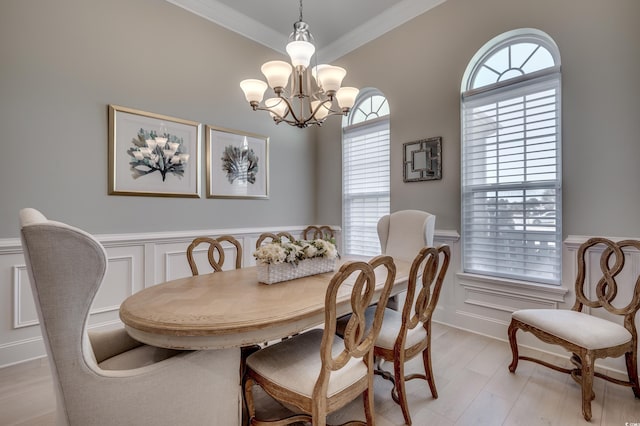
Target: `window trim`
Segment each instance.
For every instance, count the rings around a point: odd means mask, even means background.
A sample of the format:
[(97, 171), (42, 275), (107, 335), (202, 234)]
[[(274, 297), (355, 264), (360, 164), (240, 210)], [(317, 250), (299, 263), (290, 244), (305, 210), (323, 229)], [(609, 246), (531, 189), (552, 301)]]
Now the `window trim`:
[[(390, 211), (391, 182), (390, 169), (391, 143), (390, 134), (391, 128), (390, 123), (390, 109), (387, 98), (382, 92), (377, 89), (368, 87), (361, 90), (354, 105), (353, 111), (374, 96), (380, 96), (384, 98), (389, 110), (389, 114), (383, 116), (372, 118), (351, 125), (351, 115), (343, 117), (342, 123), (341, 146), (342, 174), (342, 195), (341, 199), (342, 203), (341, 213), (342, 219), (342, 228), (343, 248), (346, 254), (350, 254), (346, 248), (350, 246), (347, 241), (349, 234), (349, 227), (346, 220), (346, 214), (347, 208), (346, 201), (354, 199), (378, 198), (385, 195), (389, 200), (388, 210), (387, 215)], [(377, 127), (385, 126), (389, 133), (387, 143), (388, 147), (389, 165), (388, 163), (389, 179), (387, 190), (384, 192), (371, 192), (360, 194), (356, 196), (348, 195), (345, 190), (345, 136), (349, 138), (350, 134), (358, 134), (360, 130), (369, 127), (373, 130)], [(375, 236), (377, 241), (377, 228), (375, 228), (376, 235)]]
[[(465, 120), (465, 102), (481, 101), (485, 97), (489, 100), (501, 94), (548, 83), (555, 86), (556, 105), (555, 116), (557, 129), (556, 136), (556, 179), (548, 182), (536, 181), (531, 182), (503, 183), (480, 185), (472, 185), (474, 192), (482, 187), (492, 191), (503, 191), (511, 189), (526, 191), (538, 187), (554, 186), (556, 192), (555, 209), (557, 213), (557, 226), (554, 234), (557, 240), (559, 257), (557, 265), (559, 269), (557, 279), (543, 279), (530, 276), (507, 273), (496, 275), (496, 271), (479, 272), (475, 270), (465, 270), (465, 239), (470, 238), (465, 233), (465, 197), (469, 191), (465, 191), (465, 169), (461, 169), (461, 241), (462, 269), (461, 274), (473, 276), (483, 276), (487, 279), (499, 282), (506, 280), (513, 282), (524, 282), (533, 285), (545, 284), (557, 287), (562, 286), (562, 141), (562, 85), (560, 55), (556, 44), (549, 36), (539, 30), (525, 28), (507, 32), (496, 37), (485, 44), (473, 57), (468, 65), (461, 83), (461, 161), (464, 166), (466, 145), (465, 129), (468, 124)], [(533, 42), (547, 49), (556, 64), (552, 66), (516, 77), (472, 89), (468, 89), (473, 83), (478, 71), (490, 57), (506, 47), (524, 42)], [(527, 262), (528, 255), (523, 261)]]

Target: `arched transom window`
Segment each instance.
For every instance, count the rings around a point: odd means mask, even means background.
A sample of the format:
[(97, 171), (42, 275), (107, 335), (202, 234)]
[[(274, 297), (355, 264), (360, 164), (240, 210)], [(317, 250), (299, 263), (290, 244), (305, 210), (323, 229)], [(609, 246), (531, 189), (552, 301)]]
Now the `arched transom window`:
[(373, 119), (390, 115), (389, 114), (389, 106), (385, 97), (380, 94), (374, 94), (360, 99), (351, 112), (348, 119), (348, 125), (352, 125)]

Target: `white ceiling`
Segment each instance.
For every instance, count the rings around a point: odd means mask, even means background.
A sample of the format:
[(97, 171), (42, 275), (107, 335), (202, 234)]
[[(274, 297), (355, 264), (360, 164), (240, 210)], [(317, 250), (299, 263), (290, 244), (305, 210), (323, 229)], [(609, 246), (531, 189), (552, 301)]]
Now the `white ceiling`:
[[(303, 4), (303, 18), (309, 25), (316, 42), (317, 54), (322, 62), (330, 62), (440, 4), (447, 0), (306, 0)], [(293, 29), (293, 23), (299, 19), (299, 0), (167, 0), (167, 1), (275, 50), (283, 53), (289, 35)]]

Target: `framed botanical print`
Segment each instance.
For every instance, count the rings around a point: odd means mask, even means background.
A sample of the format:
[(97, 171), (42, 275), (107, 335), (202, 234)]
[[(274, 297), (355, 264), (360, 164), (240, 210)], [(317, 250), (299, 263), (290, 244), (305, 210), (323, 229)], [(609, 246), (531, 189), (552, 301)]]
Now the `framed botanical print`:
[(108, 194), (113, 195), (179, 197), (200, 198), (200, 176), (199, 157), (201, 136), (199, 123), (191, 121), (109, 104), (109, 183)]
[(268, 199), (269, 185), (269, 137), (235, 130), (221, 128), (207, 125), (205, 131), (206, 135), (207, 193), (207, 198), (229, 198)]

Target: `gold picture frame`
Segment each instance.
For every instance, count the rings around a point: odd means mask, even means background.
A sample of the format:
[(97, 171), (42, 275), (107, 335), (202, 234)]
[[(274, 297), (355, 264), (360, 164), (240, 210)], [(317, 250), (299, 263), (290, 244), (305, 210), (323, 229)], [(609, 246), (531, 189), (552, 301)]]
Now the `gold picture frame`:
[(200, 198), (200, 151), (201, 129), (200, 123), (168, 116), (115, 105), (108, 105), (109, 123), (109, 174), (108, 195), (116, 195)]
[(206, 186), (207, 198), (269, 199), (269, 137), (246, 132), (207, 125), (205, 130), (206, 172)]

